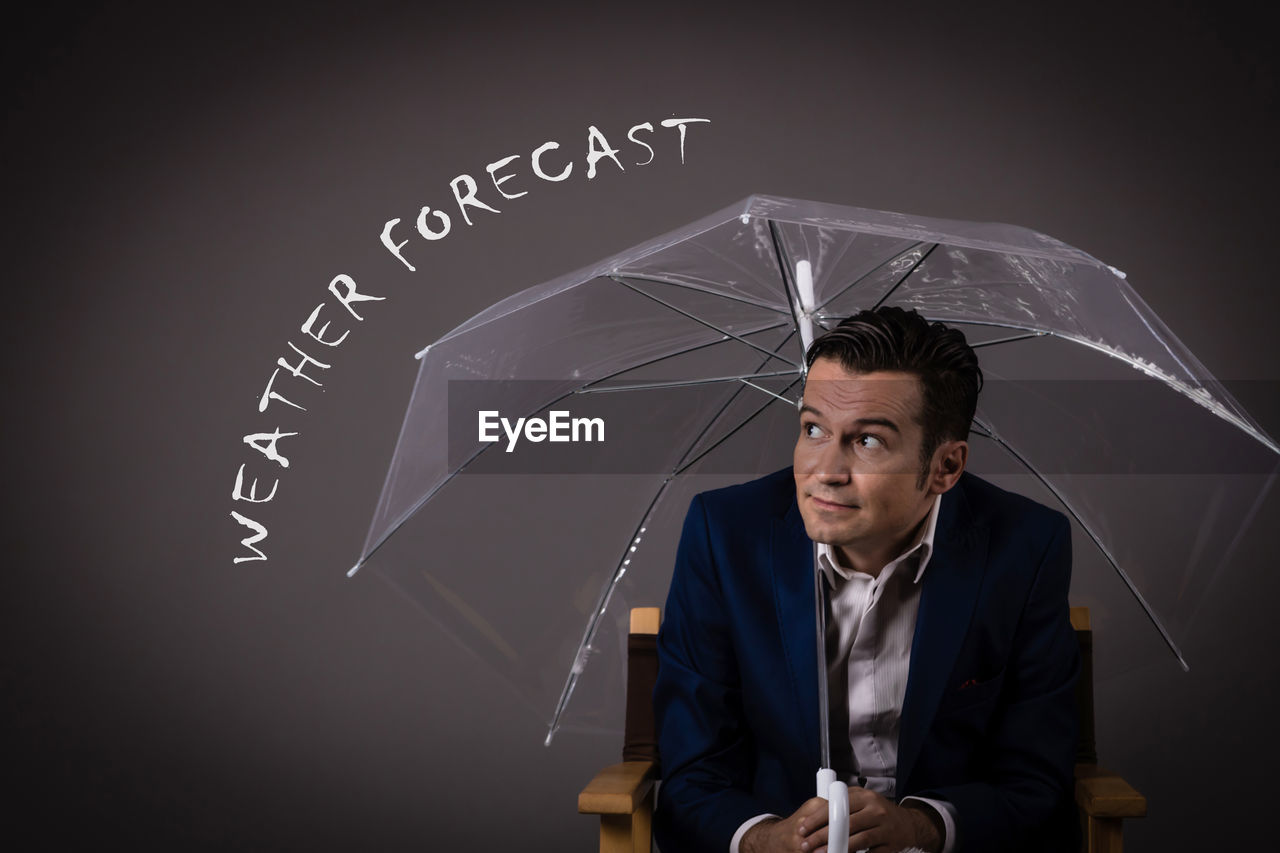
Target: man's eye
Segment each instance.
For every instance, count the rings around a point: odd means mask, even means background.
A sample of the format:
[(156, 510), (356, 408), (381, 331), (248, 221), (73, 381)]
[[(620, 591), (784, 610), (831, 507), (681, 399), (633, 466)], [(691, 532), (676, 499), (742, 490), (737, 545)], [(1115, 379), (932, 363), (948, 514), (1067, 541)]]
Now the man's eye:
[(821, 434), (821, 429), (815, 424), (810, 423), (802, 425), (802, 432), (806, 438), (818, 438)]
[(885, 446), (883, 441), (877, 436), (869, 434), (862, 434), (856, 440), (857, 444), (862, 447), (869, 449), (881, 449)]

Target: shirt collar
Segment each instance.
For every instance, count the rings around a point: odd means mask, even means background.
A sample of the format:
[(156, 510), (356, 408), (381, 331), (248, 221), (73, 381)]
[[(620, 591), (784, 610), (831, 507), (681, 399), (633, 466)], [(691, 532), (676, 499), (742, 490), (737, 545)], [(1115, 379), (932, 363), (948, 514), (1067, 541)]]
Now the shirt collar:
[[(917, 553), (919, 558), (913, 582), (918, 583), (921, 579), (932, 554), (942, 495), (937, 495), (922, 526), (922, 531), (914, 543), (901, 554), (883, 567), (880, 576), (886, 575)], [(834, 548), (827, 543), (818, 543), (817, 550), (820, 570), (825, 574), (828, 584), (834, 588), (835, 584), (834, 572), (847, 581), (856, 573), (840, 564)]]

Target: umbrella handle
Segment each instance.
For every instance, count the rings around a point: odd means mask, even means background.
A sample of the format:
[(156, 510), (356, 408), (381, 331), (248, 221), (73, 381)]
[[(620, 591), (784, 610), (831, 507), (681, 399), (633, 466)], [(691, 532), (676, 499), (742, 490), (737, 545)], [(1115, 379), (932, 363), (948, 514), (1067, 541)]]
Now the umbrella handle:
[(848, 853), (849, 825), (849, 810), (848, 789), (846, 784), (837, 780), (835, 772), (827, 767), (817, 772), (817, 796), (827, 799), (829, 803), (828, 837), (827, 846), (828, 853)]

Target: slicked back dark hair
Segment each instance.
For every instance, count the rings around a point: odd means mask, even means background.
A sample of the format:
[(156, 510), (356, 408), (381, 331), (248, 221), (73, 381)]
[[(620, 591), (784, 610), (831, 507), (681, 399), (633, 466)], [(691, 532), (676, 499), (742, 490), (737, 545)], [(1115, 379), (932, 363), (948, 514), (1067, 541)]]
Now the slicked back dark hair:
[(922, 424), (921, 475), (923, 481), (934, 452), (944, 440), (967, 440), (983, 379), (976, 355), (962, 332), (939, 322), (930, 323), (916, 311), (890, 306), (860, 312), (841, 321), (836, 328), (813, 340), (806, 354), (806, 365), (811, 366), (819, 357), (837, 360), (847, 372), (900, 371), (918, 376), (922, 387)]

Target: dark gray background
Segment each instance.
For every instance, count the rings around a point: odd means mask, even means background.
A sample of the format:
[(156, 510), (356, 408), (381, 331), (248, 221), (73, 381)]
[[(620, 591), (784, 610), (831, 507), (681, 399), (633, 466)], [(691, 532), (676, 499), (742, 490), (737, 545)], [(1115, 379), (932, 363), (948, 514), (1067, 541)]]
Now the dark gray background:
[[(590, 849), (597, 827), (574, 812), (576, 791), (618, 748), (610, 738), (567, 735), (545, 750), (541, 722), (373, 574), (344, 579), (366, 532), (414, 374), (412, 353), (494, 301), (758, 192), (944, 217), (1017, 223), (1049, 233), (1116, 265), (1175, 333), (1222, 379), (1276, 380), (1274, 236), (1278, 140), (1274, 59), (1260, 19), (1241, 8), (1171, 3), (1155, 12), (1128, 4), (941, 4), (886, 11), (883, 4), (539, 5), (521, 10), (368, 3), (290, 8), (55, 6), (9, 23), (5, 145), (7, 466), (4, 673), (6, 773), (18, 788), (10, 823), (36, 847), (124, 840), (145, 848), (463, 849), (496, 838), (537, 850)], [(1133, 851), (1209, 849), (1272, 838), (1276, 695), (1274, 494), (1186, 645), (1191, 674), (1166, 661), (1098, 685), (1101, 754), (1151, 798), (1151, 814), (1127, 833)], [(528, 194), (432, 246), (411, 242), (419, 272), (411, 275), (377, 243), (383, 221), (447, 204), (449, 179), (553, 139), (580, 153), (592, 123), (619, 142), (629, 126), (678, 114), (712, 119), (691, 129), (683, 167), (668, 142), (651, 165), (585, 178), (581, 153), (572, 179), (555, 185), (520, 179)], [(262, 507), (270, 561), (232, 565), (242, 531), (228, 516), (243, 434), (276, 427), (255, 405), (277, 359), (337, 272), (379, 295), (297, 416), (278, 425), (297, 432), (276, 500)], [(1274, 399), (1243, 399), (1272, 435), (1280, 434)]]

